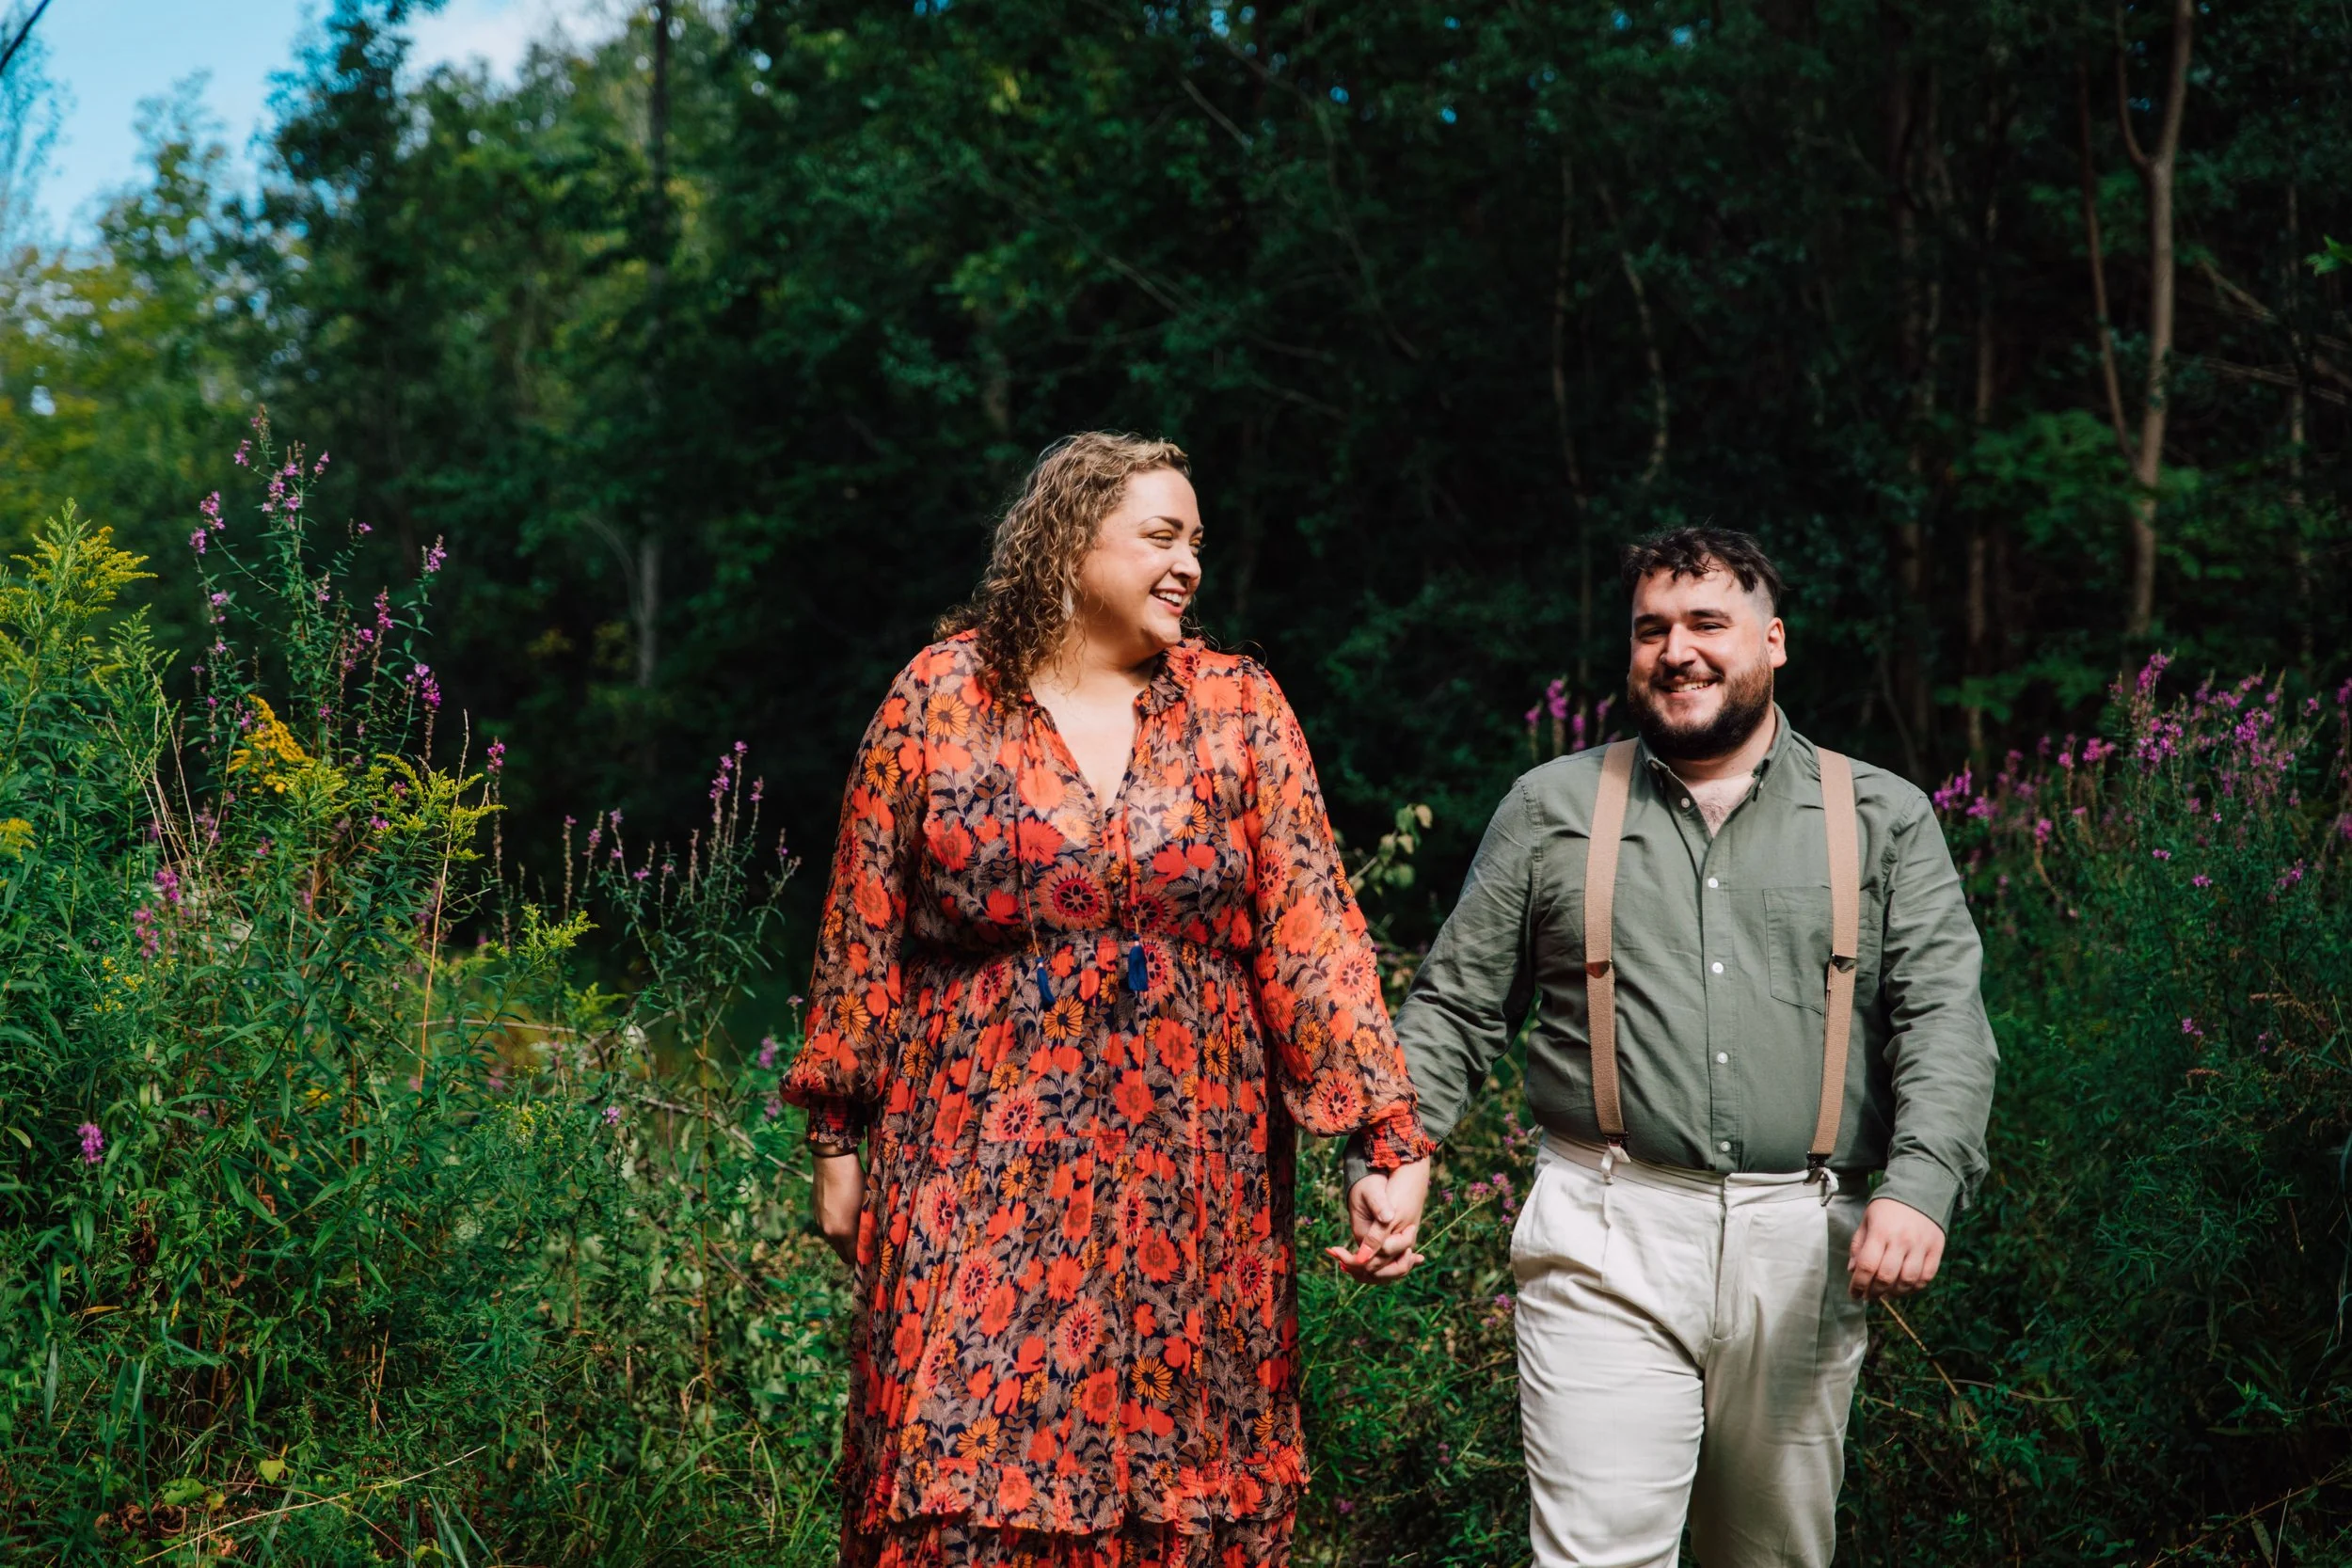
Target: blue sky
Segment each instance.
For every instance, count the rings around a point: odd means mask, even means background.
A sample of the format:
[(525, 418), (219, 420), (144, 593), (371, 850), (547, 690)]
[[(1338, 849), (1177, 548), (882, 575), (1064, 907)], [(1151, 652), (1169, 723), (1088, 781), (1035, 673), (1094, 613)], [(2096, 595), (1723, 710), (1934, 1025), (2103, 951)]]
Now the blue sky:
[[(326, 9), (325, 0), (53, 0), (36, 33), (46, 45), (48, 75), (66, 95), (64, 123), (40, 190), (42, 230), (53, 239), (82, 240), (103, 194), (138, 177), (137, 105), (198, 71), (210, 73), (205, 97), (232, 151), (243, 157), (253, 134), (266, 124), (270, 75), (292, 65), (298, 39)], [(417, 22), (412, 61), (421, 66), (479, 57), (510, 73), (532, 41), (561, 26), (576, 38), (593, 36), (616, 24), (623, 0), (449, 0), (438, 13)], [(28, 2), (0, 9), (24, 15)]]

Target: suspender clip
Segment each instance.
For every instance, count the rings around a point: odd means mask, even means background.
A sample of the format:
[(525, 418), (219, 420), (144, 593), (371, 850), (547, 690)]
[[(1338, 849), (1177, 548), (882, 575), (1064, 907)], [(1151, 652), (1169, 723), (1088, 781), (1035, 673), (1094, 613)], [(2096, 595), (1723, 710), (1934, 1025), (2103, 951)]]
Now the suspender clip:
[(1611, 973), (1613, 965), (1612, 960), (1607, 958), (1587, 960), (1584, 966), (1588, 978), (1597, 980), (1605, 977)]
[(1857, 967), (1857, 959), (1852, 956), (1841, 954), (1834, 954), (1830, 960), (1830, 965), (1833, 970), (1842, 973), (1852, 973)]
[(1612, 1181), (1614, 1165), (1619, 1163), (1629, 1163), (1630, 1159), (1623, 1134), (1605, 1138), (1600, 1168), (1605, 1183)]
[(1808, 1184), (1818, 1183), (1820, 1187), (1820, 1203), (1825, 1209), (1838, 1189), (1837, 1178), (1828, 1165), (1828, 1155), (1808, 1154), (1806, 1180)]

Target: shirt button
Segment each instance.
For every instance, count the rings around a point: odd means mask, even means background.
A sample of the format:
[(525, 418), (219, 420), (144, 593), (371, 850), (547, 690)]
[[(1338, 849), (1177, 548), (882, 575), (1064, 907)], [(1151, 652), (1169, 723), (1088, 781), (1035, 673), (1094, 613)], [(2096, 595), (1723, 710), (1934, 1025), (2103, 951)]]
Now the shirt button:
[(1728, 1153), (1731, 1149), (1732, 1146), (1728, 1141), (1719, 1142), (1718, 1148), (1721, 1152)]
[(1718, 1053), (1715, 1058), (1718, 1064), (1727, 1064), (1728, 1060), (1728, 1056), (1726, 1053)]
[(1690, 798), (1685, 797), (1680, 800), (1680, 806), (1687, 809), (1691, 807), (1692, 801)]
[(1709, 877), (1707, 880), (1707, 884), (1709, 889), (1719, 888), (1719, 881), (1717, 878)]
[(1713, 974), (1720, 974), (1724, 973), (1724, 964), (1720, 961), (1716, 961), (1710, 964), (1710, 969)]

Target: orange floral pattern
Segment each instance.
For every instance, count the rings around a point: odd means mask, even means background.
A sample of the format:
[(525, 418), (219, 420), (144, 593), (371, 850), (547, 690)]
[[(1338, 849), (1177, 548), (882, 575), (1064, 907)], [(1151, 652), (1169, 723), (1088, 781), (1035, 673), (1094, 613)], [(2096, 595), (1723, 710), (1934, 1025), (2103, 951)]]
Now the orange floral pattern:
[(986, 690), (968, 635), (929, 647), (901, 673), (866, 736), (849, 789), (817, 957), (808, 1037), (785, 1084), (819, 1137), (871, 1136), (843, 1469), (848, 1561), (968, 1564), (1016, 1560), (1264, 1564), (1286, 1560), (1290, 1517), (1306, 1477), (1298, 1413), (1293, 1202), (1295, 1127), (1330, 1137), (1362, 1131), (1377, 1169), (1430, 1153), (1298, 724), (1270, 675), (1252, 660), (1182, 644), (1137, 699), (1138, 733), (1119, 797), (1100, 809), (1042, 706)]

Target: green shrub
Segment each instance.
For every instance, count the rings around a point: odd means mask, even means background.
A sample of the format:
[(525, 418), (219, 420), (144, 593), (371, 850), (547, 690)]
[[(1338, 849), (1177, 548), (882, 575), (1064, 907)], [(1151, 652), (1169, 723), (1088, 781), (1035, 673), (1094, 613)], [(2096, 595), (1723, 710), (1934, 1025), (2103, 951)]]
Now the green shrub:
[[(192, 669), (199, 699), (183, 716), (167, 703), (143, 622), (107, 617), (140, 563), (68, 509), (0, 588), (0, 1531), (18, 1554), (77, 1560), (821, 1561), (833, 1528), (823, 1488), (842, 1392), (837, 1278), (804, 1230), (796, 1143), (772, 1100), (776, 1051), (739, 1054), (723, 1025), (759, 977), (786, 865), (755, 848), (758, 787), (730, 752), (711, 786), (711, 820), (681, 854), (625, 847), (616, 815), (592, 827), (552, 908), (510, 898), (495, 875), (500, 747), (471, 744), (416, 653), (437, 544), (406, 596), (357, 597), (301, 503), (324, 459), (276, 451), (257, 420), (254, 520), (230, 524), (209, 500), (193, 546), (215, 638)], [(620, 994), (585, 983), (578, 943), (596, 928), (631, 982)]]
[(1857, 1418), (1851, 1493), (1857, 1562), (2342, 1561), (2352, 1553), (2352, 1417), (2343, 1309), (2352, 1260), (2345, 1177), (2352, 1124), (2344, 995), (2352, 962), (2342, 855), (2352, 827), (2351, 686), (2328, 701), (2254, 678), (2163, 700), (2161, 657), (2115, 689), (2106, 738), (2047, 740), (1980, 787), (1965, 773), (1937, 794), (1987, 939), (1987, 990), (2005, 1052), (1985, 1196), (1958, 1230), (1950, 1273), (1902, 1323), (1883, 1315)]

